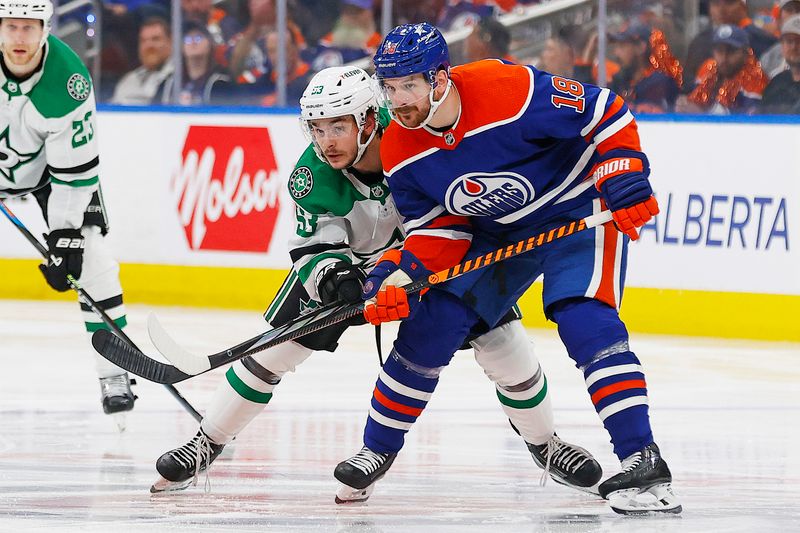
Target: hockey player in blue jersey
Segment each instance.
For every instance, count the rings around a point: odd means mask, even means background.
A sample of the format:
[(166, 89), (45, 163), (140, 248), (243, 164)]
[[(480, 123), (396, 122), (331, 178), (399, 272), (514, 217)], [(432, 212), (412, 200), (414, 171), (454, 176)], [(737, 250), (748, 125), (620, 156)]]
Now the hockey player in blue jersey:
[[(404, 318), (384, 370), (397, 384), (385, 402), (386, 386), (379, 378), (372, 400), (361, 452), (336, 466), (335, 478), (351, 487), (369, 486), (384, 475), (402, 446), (405, 434), (424, 408), (441, 372), (476, 321), (494, 324), (540, 275), (544, 276), (543, 300), (546, 316), (557, 323), (560, 337), (583, 375), (589, 395), (622, 463), (622, 471), (600, 485), (599, 491), (619, 513), (680, 512), (682, 508), (671, 490), (671, 474), (653, 438), (649, 421), (646, 382), (641, 364), (628, 345), (628, 332), (617, 314), (624, 283), (628, 241), (638, 238), (637, 230), (659, 211), (648, 180), (649, 163), (640, 146), (635, 120), (622, 99), (608, 90), (522, 66), (489, 59), (450, 69), (448, 48), (440, 32), (427, 23), (398, 26), (385, 37), (374, 59), (381, 92), (395, 119), (385, 133), (381, 149), (384, 170), (408, 235), (402, 249), (385, 254), (365, 281), (366, 316), (373, 324)], [(401, 287), (413, 280), (604, 209), (612, 211), (614, 222), (565, 237), (535, 250), (459, 277), (420, 295), (407, 296)]]

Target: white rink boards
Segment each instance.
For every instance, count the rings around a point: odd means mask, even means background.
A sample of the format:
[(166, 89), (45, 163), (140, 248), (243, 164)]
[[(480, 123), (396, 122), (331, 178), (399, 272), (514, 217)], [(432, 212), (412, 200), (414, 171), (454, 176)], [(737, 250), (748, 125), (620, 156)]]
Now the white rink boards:
[[(655, 437), (671, 467), (685, 511), (680, 517), (632, 518), (615, 515), (604, 502), (550, 482), (540, 487), (540, 473), (501, 413), (492, 388), (468, 352), (460, 352), (445, 372), (433, 400), (409, 435), (403, 451), (366, 506), (335, 506), (333, 466), (357, 450), (378, 366), (370, 327), (349, 331), (336, 354), (317, 353), (277, 388), (271, 404), (228, 448), (210, 471), (210, 492), (204, 492), (205, 475), (197, 486), (180, 493), (151, 496), (147, 489), (156, 476), (153, 463), (161, 453), (190, 439), (197, 425), (160, 386), (141, 382), (134, 390), (140, 397), (122, 435), (100, 409), (99, 390), (76, 304), (0, 300), (0, 531), (159, 532), (195, 531), (454, 532), (551, 532), (794, 531), (800, 523), (800, 376), (799, 345), (635, 335), (631, 343), (646, 368)], [(592, 451), (610, 475), (619, 467), (591, 405), (578, 372), (572, 366), (554, 332), (530, 330), (549, 380), (559, 435)], [(263, 327), (258, 313), (158, 308), (158, 315), (177, 341), (196, 352), (216, 351), (253, 335)], [(177, 386), (201, 412), (222, 375), (219, 371)], [(128, 333), (147, 353), (154, 353), (143, 328), (149, 307), (130, 307)], [(391, 333), (383, 332), (387, 352)]]

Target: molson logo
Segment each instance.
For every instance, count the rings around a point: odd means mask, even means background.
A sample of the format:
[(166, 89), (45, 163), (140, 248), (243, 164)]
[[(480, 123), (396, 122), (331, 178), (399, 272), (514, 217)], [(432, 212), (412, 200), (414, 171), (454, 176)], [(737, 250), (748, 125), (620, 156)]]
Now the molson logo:
[(453, 181), (446, 192), (445, 199), (448, 210), (452, 213), (473, 216), (495, 216), (518, 210), (533, 201), (534, 195), (533, 185), (522, 175), (510, 172), (498, 173), (472, 173), (463, 175)]
[(171, 187), (176, 199), (179, 215), (190, 249), (255, 252), (268, 251), (279, 210), (279, 196), (281, 181), (277, 175), (277, 166), (268, 129), (256, 127), (191, 126), (183, 146), (181, 166), (173, 178)]

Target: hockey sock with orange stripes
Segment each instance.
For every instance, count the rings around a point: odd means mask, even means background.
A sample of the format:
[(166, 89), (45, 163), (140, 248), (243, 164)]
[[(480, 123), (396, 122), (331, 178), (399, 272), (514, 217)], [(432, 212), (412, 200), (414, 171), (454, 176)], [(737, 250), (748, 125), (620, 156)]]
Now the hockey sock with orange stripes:
[(653, 439), (649, 421), (647, 389), (644, 374), (638, 358), (630, 351), (611, 355), (588, 366), (583, 372), (588, 391), (595, 409), (611, 437), (615, 455), (622, 459), (652, 443)]
[(425, 408), (439, 380), (438, 375), (441, 368), (428, 368), (418, 367), (411, 369), (409, 364), (404, 364), (393, 349), (379, 375), (373, 394), (364, 437), (364, 444), (373, 451), (380, 453), (397, 452), (403, 447), (405, 435)]
[(552, 305), (548, 310), (558, 325), (559, 334), (570, 356), (583, 373), (587, 388), (593, 404), (612, 440), (615, 454), (621, 459), (653, 442), (649, 421), (647, 389), (643, 370), (637, 357), (630, 351), (627, 331), (616, 309), (600, 301), (584, 297), (559, 301)]

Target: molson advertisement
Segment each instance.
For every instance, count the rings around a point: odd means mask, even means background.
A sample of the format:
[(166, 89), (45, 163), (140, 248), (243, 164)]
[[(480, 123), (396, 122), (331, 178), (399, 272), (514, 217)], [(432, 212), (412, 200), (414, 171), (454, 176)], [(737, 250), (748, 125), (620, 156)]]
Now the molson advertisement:
[(181, 154), (181, 163), (171, 182), (171, 189), (189, 247), (193, 250), (208, 250), (254, 252), (265, 252), (269, 250), (280, 209), (281, 181), (268, 127), (190, 126)]

